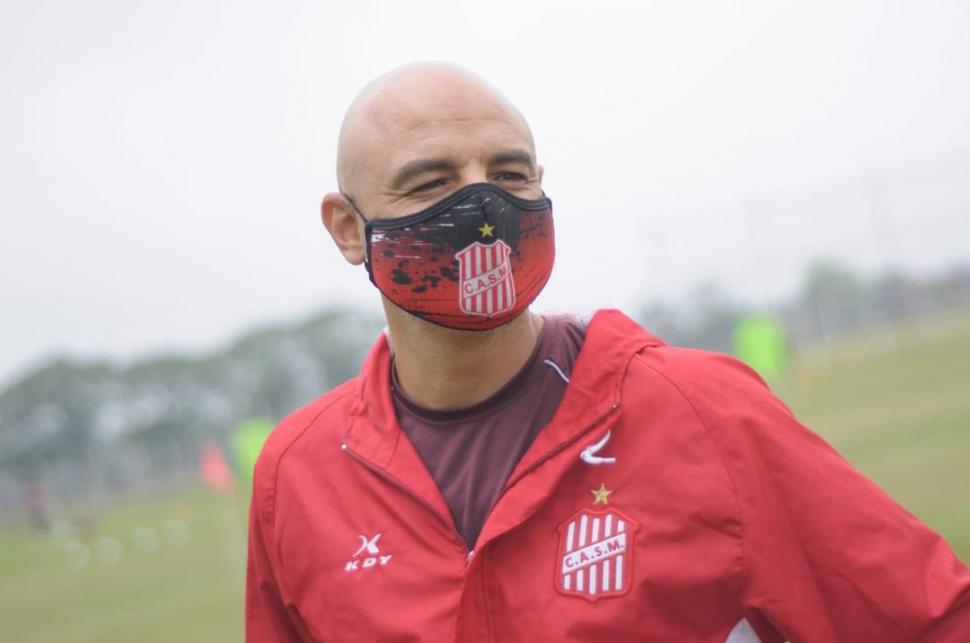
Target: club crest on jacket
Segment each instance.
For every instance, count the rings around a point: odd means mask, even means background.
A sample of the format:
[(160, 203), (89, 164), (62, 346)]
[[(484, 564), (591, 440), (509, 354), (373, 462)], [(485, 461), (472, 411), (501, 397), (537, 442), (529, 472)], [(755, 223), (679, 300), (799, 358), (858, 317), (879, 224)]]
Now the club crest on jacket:
[(557, 591), (564, 595), (580, 597), (593, 602), (602, 598), (625, 594), (630, 589), (632, 582), (631, 574), (634, 543), (637, 525), (619, 511), (582, 509), (557, 528), (559, 543), (555, 581)]

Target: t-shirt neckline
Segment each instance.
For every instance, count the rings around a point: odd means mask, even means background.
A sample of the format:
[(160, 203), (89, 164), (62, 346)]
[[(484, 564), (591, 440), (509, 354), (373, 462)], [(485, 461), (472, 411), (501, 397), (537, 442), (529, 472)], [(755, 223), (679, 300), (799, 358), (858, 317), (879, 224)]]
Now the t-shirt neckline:
[(543, 324), (532, 352), (524, 364), (512, 378), (496, 392), (487, 398), (469, 407), (454, 409), (436, 410), (423, 407), (407, 396), (400, 386), (392, 357), (390, 366), (392, 394), (411, 413), (426, 422), (443, 423), (466, 422), (478, 416), (485, 416), (496, 412), (524, 392), (526, 387), (520, 385), (527, 380), (531, 370), (538, 366), (541, 347), (546, 343), (554, 325), (549, 323), (549, 319), (544, 317)]

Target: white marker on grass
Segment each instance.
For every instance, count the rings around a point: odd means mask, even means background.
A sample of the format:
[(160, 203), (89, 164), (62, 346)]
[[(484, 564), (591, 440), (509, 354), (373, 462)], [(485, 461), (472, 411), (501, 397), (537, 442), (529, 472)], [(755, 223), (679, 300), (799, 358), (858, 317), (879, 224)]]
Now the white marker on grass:
[(157, 531), (154, 528), (146, 526), (140, 526), (133, 529), (132, 534), (132, 542), (135, 550), (143, 553), (154, 554), (159, 550), (161, 541)]
[(75, 570), (79, 570), (87, 567), (91, 559), (91, 553), (89, 548), (84, 544), (77, 542), (69, 542), (65, 545), (65, 549), (68, 565)]
[(118, 539), (111, 537), (103, 537), (98, 539), (95, 545), (95, 549), (98, 557), (101, 562), (110, 565), (114, 565), (120, 562), (123, 556), (123, 547)]

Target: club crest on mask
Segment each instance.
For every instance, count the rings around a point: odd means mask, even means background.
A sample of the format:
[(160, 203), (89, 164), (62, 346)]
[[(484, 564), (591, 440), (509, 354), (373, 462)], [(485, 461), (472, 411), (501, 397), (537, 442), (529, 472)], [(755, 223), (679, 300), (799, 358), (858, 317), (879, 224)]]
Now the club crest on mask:
[(486, 245), (476, 241), (455, 255), (459, 263), (459, 302), (461, 310), (466, 314), (490, 317), (512, 309), (515, 303), (515, 288), (514, 279), (509, 260), (511, 249), (504, 241), (499, 240), (494, 243)]
[(461, 330), (487, 330), (509, 322), (526, 310), (548, 281), (554, 261), (555, 248), (551, 201), (545, 196), (538, 199), (524, 199), (488, 183), (467, 185), (422, 211), (396, 218), (369, 219), (363, 215), (367, 246), (367, 269), (371, 280), (386, 298), (405, 311), (432, 323)]

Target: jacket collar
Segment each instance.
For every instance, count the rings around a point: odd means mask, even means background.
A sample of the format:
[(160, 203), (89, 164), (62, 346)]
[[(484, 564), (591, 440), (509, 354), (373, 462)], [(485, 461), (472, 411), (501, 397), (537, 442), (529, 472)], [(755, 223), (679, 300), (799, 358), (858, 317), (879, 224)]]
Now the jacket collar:
[(595, 312), (588, 325), (583, 346), (573, 367), (567, 389), (551, 421), (539, 434), (511, 474), (506, 486), (510, 486), (548, 457), (572, 442), (620, 409), (622, 385), (630, 362), (635, 355), (646, 347), (663, 345), (661, 341), (618, 310), (606, 309)]
[[(587, 327), (584, 343), (573, 368), (569, 384), (552, 421), (541, 433), (536, 447), (551, 448), (574, 437), (598, 417), (620, 403), (620, 390), (629, 362), (635, 354), (645, 347), (663, 345), (661, 341), (618, 310), (605, 309), (595, 312)], [(391, 392), (390, 370), (392, 357), (386, 335), (382, 334), (366, 358), (358, 382), (354, 406), (344, 441), (359, 454), (380, 467), (387, 467), (396, 452), (400, 450), (403, 432), (397, 420)], [(541, 457), (533, 448), (525, 456)], [(403, 450), (413, 452), (413, 448)]]

